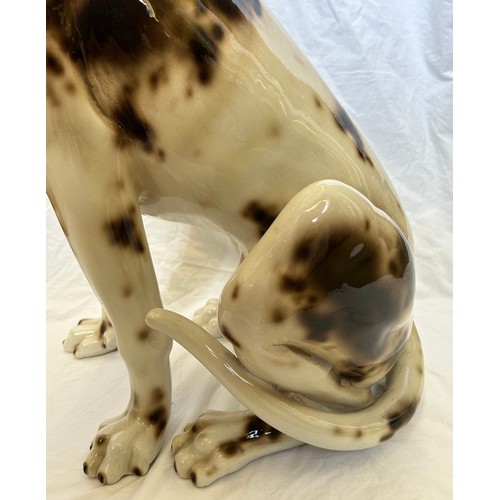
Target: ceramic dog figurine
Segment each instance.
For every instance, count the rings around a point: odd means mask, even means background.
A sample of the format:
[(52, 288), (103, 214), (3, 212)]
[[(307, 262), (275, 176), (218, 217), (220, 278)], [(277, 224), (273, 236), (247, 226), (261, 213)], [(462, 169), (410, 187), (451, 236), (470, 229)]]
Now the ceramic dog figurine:
[[(411, 418), (419, 402), (423, 382), (423, 356), (412, 316), (415, 278), (411, 234), (403, 209), (382, 167), (343, 109), (259, 0), (47, 0), (47, 193), (60, 223), (81, 266), (103, 306), (102, 319), (80, 321), (65, 341), (65, 348), (81, 358), (119, 348), (132, 381), (130, 403), (122, 415), (101, 425), (84, 465), (85, 473), (108, 485), (128, 474), (144, 475), (161, 449), (171, 398), (169, 354), (173, 337), (202, 361), (252, 412), (229, 414), (208, 412), (173, 442), (177, 472), (202, 487), (258, 457), (304, 443), (335, 449), (356, 449), (372, 446), (389, 438)], [(217, 312), (220, 329), (233, 346), (237, 358), (194, 322), (163, 309), (140, 213), (202, 225), (231, 235), (245, 258), (223, 292)]]

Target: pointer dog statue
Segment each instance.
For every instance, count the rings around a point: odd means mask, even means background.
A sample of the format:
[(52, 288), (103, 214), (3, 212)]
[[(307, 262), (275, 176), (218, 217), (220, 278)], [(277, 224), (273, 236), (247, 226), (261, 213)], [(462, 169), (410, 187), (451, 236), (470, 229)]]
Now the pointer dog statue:
[[(365, 449), (388, 439), (412, 417), (420, 399), (423, 382), (423, 359), (419, 338), (412, 319), (415, 279), (409, 224), (387, 175), (342, 107), (258, 0), (47, 0), (47, 194), (80, 265), (103, 306), (102, 318), (80, 321), (63, 344), (78, 357), (97, 355), (119, 348), (130, 375), (131, 397), (124, 414), (101, 425), (84, 465), (85, 473), (108, 485), (129, 474), (145, 475), (161, 448), (169, 416), (171, 396), (169, 354), (174, 338), (193, 354), (250, 410), (242, 413), (207, 412), (172, 442), (177, 472), (201, 487), (261, 456), (305, 443), (335, 450)], [(222, 293), (217, 312), (219, 329), (232, 346), (234, 354), (196, 323), (163, 309), (140, 213), (202, 225), (232, 235), (244, 258)]]

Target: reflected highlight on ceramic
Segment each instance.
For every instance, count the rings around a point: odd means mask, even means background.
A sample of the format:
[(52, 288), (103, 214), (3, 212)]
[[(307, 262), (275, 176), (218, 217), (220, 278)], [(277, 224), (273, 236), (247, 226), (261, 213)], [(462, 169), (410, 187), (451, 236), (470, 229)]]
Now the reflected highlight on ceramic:
[[(129, 474), (145, 475), (161, 449), (170, 413), (171, 391), (169, 356), (173, 339), (187, 347), (250, 411), (236, 413), (208, 412), (173, 441), (176, 470), (202, 487), (262, 456), (306, 443), (333, 449), (361, 449), (386, 441), (411, 418), (419, 402), (423, 381), (423, 357), (413, 317), (415, 274), (411, 233), (405, 213), (388, 177), (369, 145), (332, 93), (259, 0), (136, 0), (112, 2), (47, 0), (47, 194), (76, 258), (103, 306), (102, 318), (81, 320), (64, 340), (64, 348), (79, 358), (100, 355), (118, 348), (130, 375), (130, 401), (122, 415), (104, 422), (97, 432), (83, 468), (85, 473), (108, 485)], [(243, 259), (220, 297), (195, 316), (197, 323), (168, 311), (161, 299), (141, 214), (198, 225), (230, 235)], [(216, 337), (222, 334), (233, 347), (228, 351)]]

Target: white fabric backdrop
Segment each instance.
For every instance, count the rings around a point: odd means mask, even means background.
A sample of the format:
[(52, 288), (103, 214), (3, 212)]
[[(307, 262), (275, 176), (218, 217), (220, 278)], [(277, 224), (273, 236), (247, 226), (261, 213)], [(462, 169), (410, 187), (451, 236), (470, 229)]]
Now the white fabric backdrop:
[[(105, 487), (83, 475), (82, 464), (99, 422), (122, 412), (128, 400), (128, 377), (118, 353), (80, 361), (62, 351), (61, 340), (80, 317), (98, 316), (101, 310), (73, 256), (49, 206), (47, 213), (47, 498), (51, 499), (109, 498), (124, 499), (282, 499), (451, 499), (452, 449), (452, 9), (451, 0), (383, 0), (306, 0), (299, 2), (268, 0), (268, 5), (329, 84), (385, 166), (405, 206), (414, 233), (418, 278), (415, 316), (426, 355), (426, 385), (423, 401), (412, 423), (391, 440), (373, 449), (356, 452), (333, 452), (306, 446), (266, 457), (201, 491), (175, 474), (169, 447), (172, 437), (206, 409), (238, 409), (241, 405), (193, 358), (176, 344), (171, 357), (173, 374), (173, 410), (166, 437), (166, 445), (146, 477), (126, 477), (117, 484)], [(189, 316), (209, 298), (216, 297), (238, 261), (224, 238), (186, 226), (145, 219), (165, 306)]]

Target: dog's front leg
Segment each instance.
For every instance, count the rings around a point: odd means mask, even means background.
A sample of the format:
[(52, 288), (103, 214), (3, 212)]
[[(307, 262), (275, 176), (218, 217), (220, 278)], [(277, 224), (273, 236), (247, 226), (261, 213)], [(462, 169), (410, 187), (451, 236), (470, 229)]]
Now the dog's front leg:
[(84, 465), (84, 470), (89, 476), (96, 477), (103, 483), (114, 483), (127, 474), (145, 474), (161, 449), (164, 431), (169, 416), (171, 391), (168, 355), (171, 348), (171, 341), (147, 327), (144, 317), (151, 308), (161, 306), (161, 300), (138, 205), (132, 184), (122, 175), (119, 180), (113, 168), (85, 164), (79, 167), (66, 164), (66, 168), (48, 167), (48, 188), (49, 196), (77, 259), (115, 328), (119, 351), (128, 368), (131, 385), (131, 398), (128, 406), (123, 414), (101, 426)]

